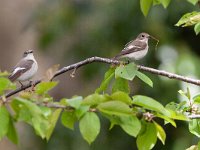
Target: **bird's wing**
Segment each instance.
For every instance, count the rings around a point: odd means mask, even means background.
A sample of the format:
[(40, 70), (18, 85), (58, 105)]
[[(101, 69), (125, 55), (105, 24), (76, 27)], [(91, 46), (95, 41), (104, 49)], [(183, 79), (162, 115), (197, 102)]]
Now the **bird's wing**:
[(133, 40), (129, 41), (129, 42), (125, 44), (125, 48), (126, 47), (133, 42), (135, 41)]
[(20, 76), (24, 73), (30, 69), (31, 69), (32, 65), (34, 62), (33, 60), (28, 60), (22, 59), (14, 68), (10, 76), (7, 78), (11, 79), (9, 80), (13, 82), (14, 81)]
[(147, 43), (139, 41), (133, 40), (135, 41), (132, 41), (126, 44), (124, 49), (116, 56), (114, 57), (117, 58), (118, 58), (124, 55), (136, 52), (144, 49), (147, 45)]
[(129, 42), (125, 45), (125, 48), (121, 51), (127, 51), (125, 50), (133, 49), (134, 50), (135, 48), (135, 51), (138, 51), (138, 49), (146, 47), (147, 43), (145, 42), (143, 42), (138, 40), (134, 40)]

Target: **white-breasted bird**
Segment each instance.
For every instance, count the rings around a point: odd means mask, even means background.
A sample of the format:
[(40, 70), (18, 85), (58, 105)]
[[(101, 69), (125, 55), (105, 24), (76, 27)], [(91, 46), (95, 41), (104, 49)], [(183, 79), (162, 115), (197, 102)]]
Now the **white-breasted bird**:
[(35, 59), (33, 54), (33, 50), (28, 50), (24, 52), (23, 57), (17, 64), (14, 68), (12, 72), (8, 78), (13, 82), (17, 80), (18, 82), (19, 80), (19, 82), (23, 87), (23, 84), (21, 82), (29, 80), (37, 73), (38, 67), (37, 61)]
[(133, 40), (126, 44), (124, 49), (117, 55), (113, 58), (116, 59), (118, 59), (125, 58), (132, 61), (133, 60), (139, 60), (145, 56), (147, 54), (149, 46), (148, 45), (148, 41), (150, 37), (152, 38), (152, 36), (151, 36), (147, 33), (143, 33), (145, 32), (141, 33), (140, 33), (135, 40)]

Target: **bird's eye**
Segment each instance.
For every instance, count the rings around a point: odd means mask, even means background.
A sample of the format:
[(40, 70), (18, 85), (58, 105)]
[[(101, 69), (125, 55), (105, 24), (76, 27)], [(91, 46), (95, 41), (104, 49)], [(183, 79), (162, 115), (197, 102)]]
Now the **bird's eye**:
[(143, 38), (146, 36), (142, 35)]

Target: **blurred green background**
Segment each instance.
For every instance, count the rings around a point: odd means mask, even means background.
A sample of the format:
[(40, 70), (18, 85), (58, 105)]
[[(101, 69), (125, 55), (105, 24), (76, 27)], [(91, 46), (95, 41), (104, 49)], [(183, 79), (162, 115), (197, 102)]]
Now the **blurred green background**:
[[(66, 66), (84, 59), (88, 57), (96, 56), (112, 58), (123, 49), (125, 44), (136, 37), (141, 32), (147, 32), (160, 40), (157, 51), (155, 48), (156, 41), (149, 41), (150, 47), (149, 53), (143, 60), (137, 63), (150, 67), (161, 69), (175, 73), (195, 78), (200, 78), (199, 60), (200, 50), (199, 46), (200, 38), (196, 36), (192, 28), (182, 28), (174, 26), (183, 14), (200, 9), (196, 6), (194, 6), (184, 0), (173, 0), (166, 11), (162, 6), (157, 6), (150, 10), (149, 15), (145, 18), (140, 10), (139, 1), (133, 0), (53, 0), (20, 1), (18, 0), (16, 2), (3, 0), (0, 3), (0, 36), (1, 70), (9, 70), (20, 58), (22, 52), (27, 49), (36, 49), (35, 53), (36, 57), (41, 65), (38, 77), (44, 74), (45, 70), (55, 64)], [(105, 118), (101, 117), (101, 132), (95, 142), (90, 146), (85, 142), (81, 136), (77, 125), (74, 131), (64, 128), (59, 122), (49, 142), (44, 141), (35, 135), (33, 130), (27, 125), (21, 124), (17, 124), (20, 142), (19, 146), (14, 145), (5, 139), (0, 144), (0, 149), (9, 150), (55, 150), (53, 149), (62, 150), (107, 150), (136, 149), (136, 144), (135, 139), (123, 132), (119, 127), (115, 127), (109, 132), (109, 122)], [(69, 98), (74, 95), (86, 96), (92, 93), (99, 86), (105, 72), (110, 67), (105, 64), (96, 63), (80, 68), (77, 72), (75, 78), (71, 78), (68, 73), (57, 78), (61, 83), (50, 93), (58, 100), (64, 97)], [(178, 102), (185, 99), (178, 94), (179, 89), (185, 90), (188, 86), (194, 96), (200, 92), (199, 87), (190, 85), (179, 81), (171, 80), (146, 73), (154, 83), (154, 88), (149, 87), (137, 79), (129, 83), (132, 88), (131, 93), (145, 95), (152, 97), (165, 105), (172, 101)], [(168, 136), (164, 147), (159, 140), (154, 148), (156, 150), (183, 150), (199, 141), (194, 135), (190, 134), (186, 123), (178, 122), (176, 129), (170, 125), (163, 126)], [(11, 63), (8, 63), (7, 59), (11, 59)]]

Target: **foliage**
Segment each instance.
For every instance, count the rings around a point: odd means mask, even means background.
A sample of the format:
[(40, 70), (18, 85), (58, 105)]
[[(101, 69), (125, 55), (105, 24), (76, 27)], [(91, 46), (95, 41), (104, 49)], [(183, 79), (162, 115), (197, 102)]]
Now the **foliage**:
[[(58, 82), (53, 81), (49, 82), (45, 81), (40, 83), (35, 87), (35, 91), (29, 92), (23, 92), (17, 97), (13, 97), (11, 103), (7, 104), (7, 99), (4, 100), (0, 107), (0, 138), (7, 136), (13, 143), (17, 144), (18, 140), (17, 133), (15, 129), (14, 122), (24, 121), (25, 122), (34, 128), (36, 134), (44, 139), (49, 140), (61, 115), (61, 122), (65, 128), (73, 130), (76, 122), (79, 122), (79, 126), (80, 132), (84, 139), (90, 144), (96, 139), (100, 132), (101, 122), (100, 124), (99, 113), (110, 121), (110, 130), (115, 126), (120, 126), (124, 132), (133, 137), (136, 138), (136, 142), (138, 149), (152, 149), (155, 145), (158, 138), (164, 146), (166, 138), (166, 134), (162, 126), (163, 126), (169, 123), (176, 127), (175, 121), (178, 120), (187, 121), (189, 124), (189, 131), (193, 134), (199, 137), (200, 135), (200, 126), (199, 119), (195, 119), (191, 120), (188, 118), (189, 114), (198, 114), (199, 110), (193, 105), (200, 105), (200, 96), (198, 95), (194, 97), (191, 96), (189, 89), (185, 92), (179, 90), (179, 93), (187, 98), (187, 101), (179, 103), (170, 103), (164, 106), (158, 101), (147, 96), (137, 95), (131, 96), (128, 81), (132, 81), (137, 76), (146, 83), (151, 86), (153, 85), (151, 79), (139, 71), (137, 67), (134, 63), (131, 63), (126, 65), (114, 67), (113, 66), (106, 72), (103, 80), (99, 88), (97, 88), (96, 92), (85, 97), (75, 96), (69, 99), (68, 98), (64, 98), (57, 102), (47, 93), (56, 86)], [(0, 89), (2, 89), (3, 94), (10, 86), (5, 86), (4, 84), (0, 84)], [(4, 104), (11, 105), (12, 113), (10, 111)], [(160, 124), (157, 119), (162, 119), (165, 124)], [(7, 80), (5, 76), (1, 78), (7, 81), (8, 85), (12, 84)], [(111, 92), (107, 91), (110, 85), (112, 88)]]
[[(198, 12), (194, 11), (194, 12), (184, 14), (178, 22), (178, 23), (174, 24), (177, 26), (185, 27), (195, 25), (194, 30), (197, 35), (200, 31), (200, 12)], [(147, 0), (149, 1), (145, 0), (140, 0), (140, 5), (142, 13), (143, 11), (144, 16), (148, 16), (147, 15), (151, 7), (157, 5), (161, 5), (165, 8), (167, 8), (171, 1), (172, 0)], [(198, 1), (199, 0), (186, 0), (190, 3), (194, 5), (196, 5)]]
[[(189, 123), (188, 124), (188, 131), (198, 137), (200, 137), (200, 119), (191, 119), (190, 115), (198, 115), (200, 112), (200, 95), (192, 96), (188, 87), (187, 92), (179, 90), (179, 93), (185, 97), (182, 102), (178, 103), (172, 102), (164, 106), (163, 104), (151, 97), (144, 95), (133, 95), (129, 83), (133, 81), (136, 77), (149, 86), (153, 88), (153, 82), (148, 76), (138, 70), (137, 66), (133, 63), (117, 66), (111, 66), (105, 74), (102, 82), (95, 92), (85, 97), (79, 96), (75, 96), (71, 98), (63, 98), (59, 101), (56, 101), (48, 92), (58, 85), (58, 82), (53, 82), (43, 81), (35, 87), (35, 91), (27, 92), (25, 91), (20, 93), (19, 96), (13, 97), (8, 104), (8, 100), (4, 96), (7, 90), (15, 89), (16, 86), (7, 79), (7, 73), (0, 73), (0, 94), (2, 95), (0, 109), (0, 139), (6, 137), (11, 141), (16, 144), (18, 143), (18, 139), (17, 132), (15, 128), (15, 123), (22, 121), (32, 126), (36, 134), (43, 139), (49, 140), (53, 132), (58, 121), (61, 121), (62, 125), (68, 129), (73, 130), (76, 123), (79, 125), (79, 129), (82, 136), (89, 144), (92, 144), (98, 136), (102, 127), (101, 125), (100, 116), (109, 120), (110, 124), (110, 130), (117, 126), (118, 126), (128, 135), (136, 139), (136, 144), (139, 149), (152, 149), (156, 144), (159, 139), (164, 146), (167, 138), (164, 127), (169, 124), (177, 128), (176, 122), (177, 120)], [(184, 15), (175, 26), (182, 26), (183, 27), (195, 25), (195, 31), (197, 35), (200, 31), (199, 12), (192, 12)], [(161, 5), (166, 9), (172, 0), (140, 0), (141, 10), (146, 17), (152, 6)], [(194, 145), (187, 149), (198, 149), (200, 144)], [(45, 38), (49, 35), (44, 35), (43, 40), (47, 42), (54, 39)], [(194, 5), (199, 1), (197, 0), (186, 0)], [(59, 21), (66, 20), (65, 18), (58, 18)], [(65, 28), (65, 23), (63, 26), (58, 28)], [(74, 10), (70, 10), (75, 15)], [(54, 30), (52, 34), (57, 34)]]

